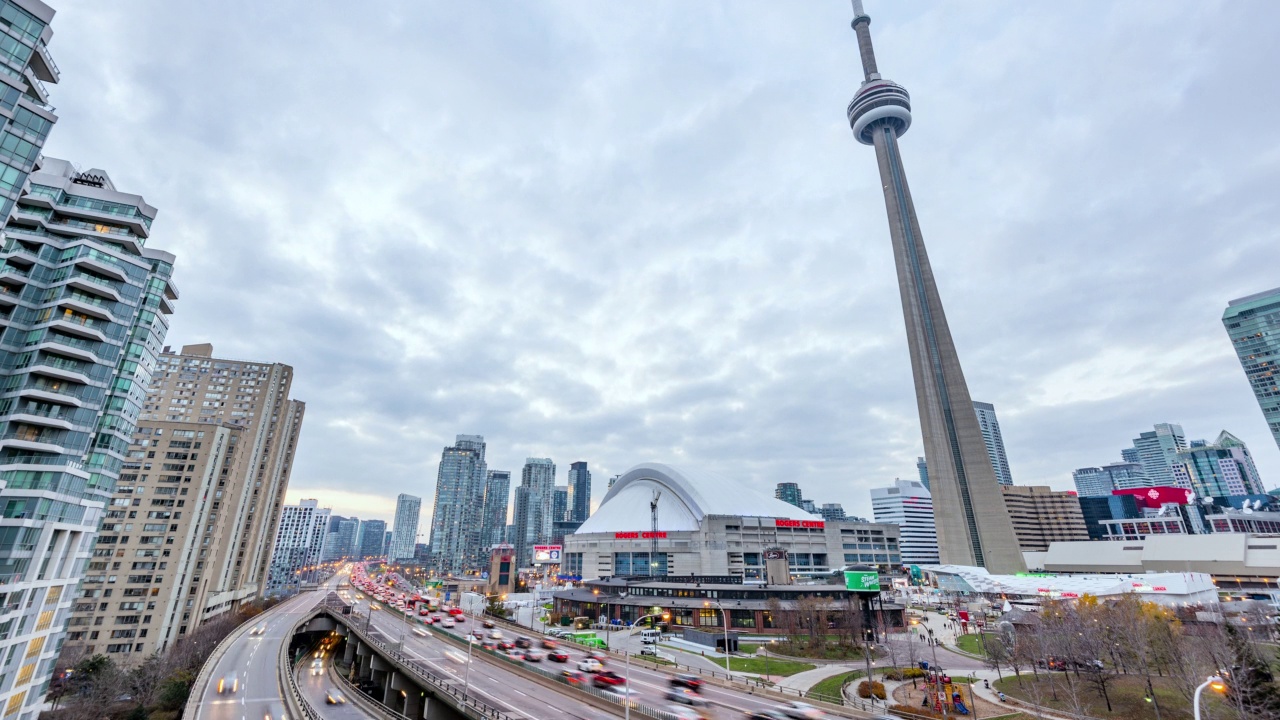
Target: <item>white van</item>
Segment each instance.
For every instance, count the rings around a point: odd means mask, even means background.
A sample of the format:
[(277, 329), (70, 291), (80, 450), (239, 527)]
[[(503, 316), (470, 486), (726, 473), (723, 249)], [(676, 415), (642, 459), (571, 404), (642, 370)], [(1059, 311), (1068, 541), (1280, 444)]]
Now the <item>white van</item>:
[(661, 632), (656, 629), (646, 629), (641, 632), (641, 642), (645, 644), (656, 644), (661, 638)]

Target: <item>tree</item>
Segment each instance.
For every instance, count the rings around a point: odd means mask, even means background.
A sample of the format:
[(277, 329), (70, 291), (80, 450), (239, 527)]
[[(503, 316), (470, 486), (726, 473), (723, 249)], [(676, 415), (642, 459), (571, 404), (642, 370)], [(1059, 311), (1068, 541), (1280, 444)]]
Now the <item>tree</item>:
[(1227, 622), (1225, 626), (1225, 637), (1231, 661), (1230, 669), (1224, 677), (1227, 681), (1227, 698), (1236, 709), (1241, 719), (1260, 720), (1275, 720), (1280, 717), (1280, 690), (1277, 686), (1270, 666), (1263, 658), (1249, 634), (1234, 623)]
[(1085, 594), (1075, 606), (1080, 636), (1077, 645), (1079, 655), (1074, 658), (1077, 668), (1082, 666), (1085, 670), (1083, 678), (1103, 699), (1110, 714), (1113, 710), (1107, 688), (1120, 676), (1114, 662), (1108, 663), (1111, 658), (1113, 646), (1112, 635), (1113, 607), (1099, 602), (1095, 596)]

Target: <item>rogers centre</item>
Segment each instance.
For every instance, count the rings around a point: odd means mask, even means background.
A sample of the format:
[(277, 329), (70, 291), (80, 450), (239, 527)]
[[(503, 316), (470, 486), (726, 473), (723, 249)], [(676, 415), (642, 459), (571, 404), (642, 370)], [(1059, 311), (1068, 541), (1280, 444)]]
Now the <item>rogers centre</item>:
[[(730, 480), (648, 462), (631, 468), (615, 482), (594, 514), (574, 533), (565, 537), (561, 575), (587, 580), (616, 576), (737, 576), (747, 583), (766, 581), (765, 558), (785, 549), (791, 575), (798, 579), (830, 574), (848, 565), (873, 565), (883, 572), (901, 566), (898, 526), (845, 520), (823, 521), (801, 509)], [(657, 524), (655, 532), (650, 504), (656, 501)], [(656, 554), (650, 559), (650, 551), (656, 543)]]

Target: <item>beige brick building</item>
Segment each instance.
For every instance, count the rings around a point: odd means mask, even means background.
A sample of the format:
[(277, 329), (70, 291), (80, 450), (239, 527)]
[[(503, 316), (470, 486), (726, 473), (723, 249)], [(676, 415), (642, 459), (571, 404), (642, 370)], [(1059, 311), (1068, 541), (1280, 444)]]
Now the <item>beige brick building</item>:
[(87, 575), (73, 610), (67, 643), (129, 662), (163, 648), (207, 621), (261, 595), (305, 408), (304, 403), (288, 399), (293, 370), (284, 364), (215, 359), (210, 345), (192, 345), (174, 353), (165, 348), (146, 398), (126, 463), (105, 516)]
[(1010, 486), (1000, 486), (1022, 552), (1047, 552), (1050, 542), (1087, 541), (1089, 537), (1077, 494), (1066, 491), (1056, 491), (1046, 486)]

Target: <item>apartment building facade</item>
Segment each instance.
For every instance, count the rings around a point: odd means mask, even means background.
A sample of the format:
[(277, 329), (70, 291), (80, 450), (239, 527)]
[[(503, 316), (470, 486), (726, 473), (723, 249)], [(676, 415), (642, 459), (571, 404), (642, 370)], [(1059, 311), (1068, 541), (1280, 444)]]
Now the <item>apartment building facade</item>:
[(1056, 491), (1046, 486), (1001, 486), (1006, 504), (1020, 548), (1024, 552), (1047, 552), (1050, 543), (1089, 540), (1089, 535), (1077, 494), (1066, 491)]

